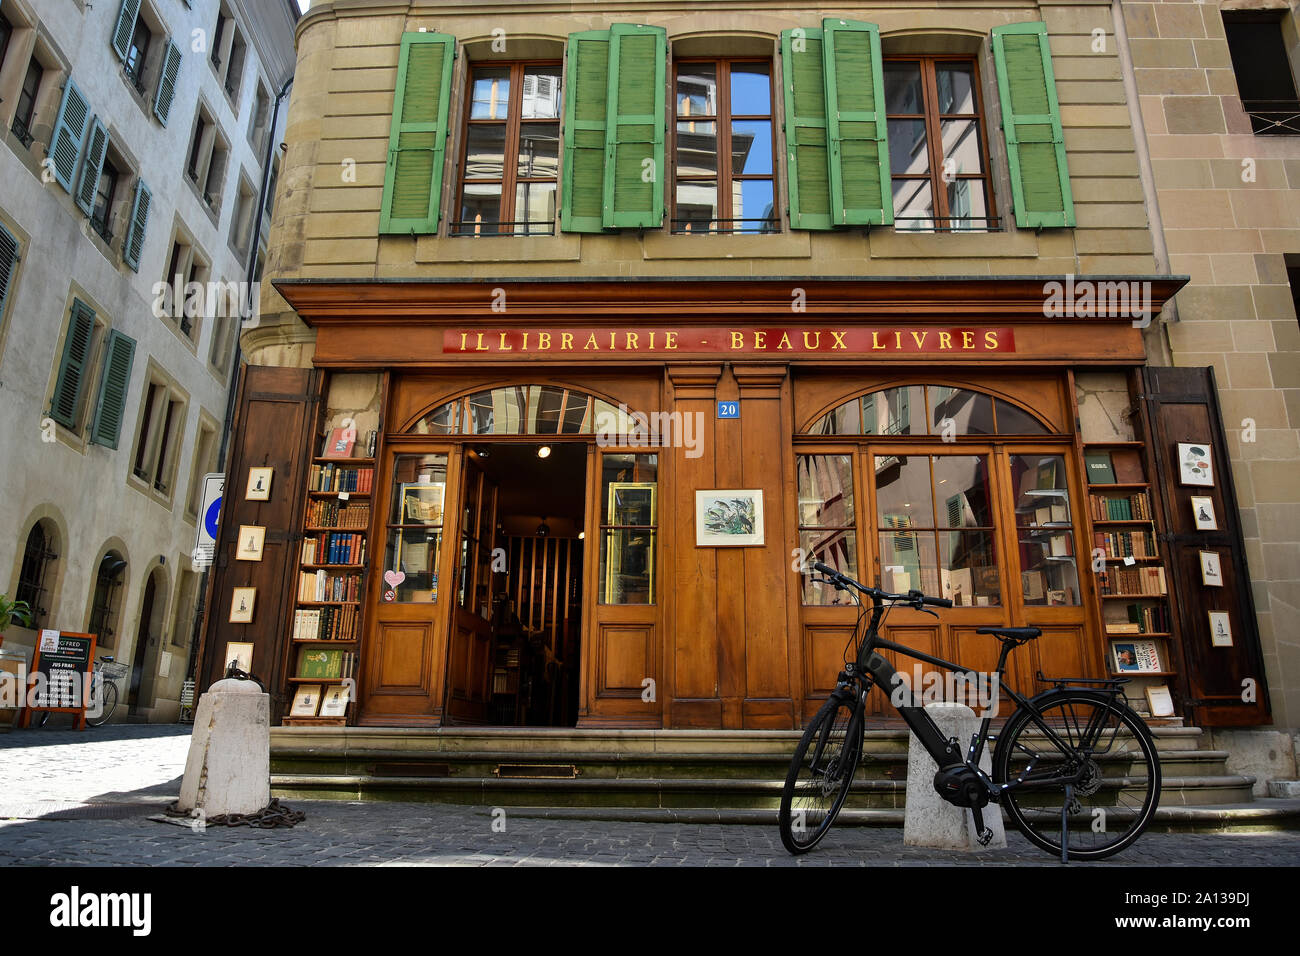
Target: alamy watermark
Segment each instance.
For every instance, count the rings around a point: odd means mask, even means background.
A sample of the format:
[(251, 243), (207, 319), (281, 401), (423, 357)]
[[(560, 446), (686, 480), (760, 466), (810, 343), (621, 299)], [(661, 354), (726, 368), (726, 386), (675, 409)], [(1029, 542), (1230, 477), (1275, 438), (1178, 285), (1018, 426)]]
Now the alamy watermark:
[(1046, 282), (1043, 287), (1044, 302), (1043, 315), (1049, 318), (1086, 318), (1108, 316), (1120, 316), (1130, 318), (1134, 328), (1147, 328), (1153, 318), (1152, 299), (1152, 283), (1146, 280), (1112, 281), (1076, 280), (1074, 274), (1067, 274), (1064, 282), (1054, 280)]
[(151, 306), (154, 317), (178, 320), (182, 318), (236, 318), (246, 328), (255, 327), (258, 323), (256, 284), (243, 281), (209, 281), (205, 283), (194, 281), (186, 282), (183, 275), (177, 273), (171, 283), (161, 280), (152, 286), (151, 293), (154, 297)]
[(626, 405), (620, 404), (616, 412), (607, 410), (599, 412), (595, 419), (595, 433), (597, 444), (602, 447), (630, 448), (641, 447), (679, 447), (684, 449), (686, 458), (700, 458), (703, 453), (702, 444), (705, 422), (703, 412), (684, 413), (679, 411), (647, 413), (629, 410)]
[(999, 706), (1000, 676), (995, 672), (925, 670), (919, 663), (914, 666), (910, 676), (901, 671), (896, 673), (890, 699), (895, 709), (905, 706), (923, 706), (931, 703), (948, 702), (963, 703), (975, 710), (979, 719), (996, 716)]

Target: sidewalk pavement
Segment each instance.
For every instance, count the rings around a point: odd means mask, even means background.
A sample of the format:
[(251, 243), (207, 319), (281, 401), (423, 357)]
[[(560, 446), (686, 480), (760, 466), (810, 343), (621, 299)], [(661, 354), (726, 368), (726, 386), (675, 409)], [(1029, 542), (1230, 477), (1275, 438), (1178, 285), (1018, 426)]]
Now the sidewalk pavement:
[[(1058, 862), (1012, 831), (1005, 849), (959, 854), (903, 846), (901, 827), (835, 827), (818, 850), (796, 859), (783, 850), (776, 826), (705, 823), (598, 822), (519, 808), (378, 802), (291, 801), (308, 819), (292, 829), (260, 830), (211, 826), (197, 831), (182, 821), (167, 822), (160, 811), (177, 795), (189, 741), (188, 725), (111, 725), (83, 732), (45, 729), (0, 734), (0, 865), (402, 866), (440, 864), (478, 866), (597, 865), (822, 866), (1060, 866)], [(1254, 832), (1146, 833), (1134, 846), (1108, 861), (1070, 866), (1300, 866), (1300, 830)]]

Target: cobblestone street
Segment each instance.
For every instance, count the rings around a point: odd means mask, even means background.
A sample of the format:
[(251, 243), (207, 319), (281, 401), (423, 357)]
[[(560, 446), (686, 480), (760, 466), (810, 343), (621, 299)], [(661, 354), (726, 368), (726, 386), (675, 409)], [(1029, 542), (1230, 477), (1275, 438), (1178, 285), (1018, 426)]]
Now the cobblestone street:
[[(0, 734), (0, 865), (397, 866), (444, 864), (476, 866), (596, 865), (818, 866), (835, 865), (900, 866), (1059, 866), (1057, 862), (1013, 832), (1007, 848), (966, 855), (903, 846), (900, 828), (836, 827), (816, 852), (794, 859), (782, 848), (776, 826), (680, 823), (606, 822), (548, 817), (545, 812), (510, 808), (494, 816), (490, 807), (376, 802), (291, 801), (293, 808), (306, 811), (307, 820), (293, 829), (267, 830), (215, 827), (196, 832), (188, 826), (158, 821), (162, 810), (177, 794), (189, 740), (189, 727), (117, 725), (82, 733), (50, 729)], [(1171, 833), (1151, 832), (1118, 857), (1091, 866), (1300, 866), (1300, 831)]]

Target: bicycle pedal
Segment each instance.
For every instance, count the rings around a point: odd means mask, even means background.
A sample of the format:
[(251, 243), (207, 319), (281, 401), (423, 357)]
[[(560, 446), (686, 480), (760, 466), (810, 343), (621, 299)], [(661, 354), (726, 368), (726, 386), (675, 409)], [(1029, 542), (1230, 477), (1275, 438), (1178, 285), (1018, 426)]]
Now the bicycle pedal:
[(988, 846), (992, 839), (994, 834), (991, 828), (987, 827), (979, 833), (977, 838), (980, 845), (983, 846)]

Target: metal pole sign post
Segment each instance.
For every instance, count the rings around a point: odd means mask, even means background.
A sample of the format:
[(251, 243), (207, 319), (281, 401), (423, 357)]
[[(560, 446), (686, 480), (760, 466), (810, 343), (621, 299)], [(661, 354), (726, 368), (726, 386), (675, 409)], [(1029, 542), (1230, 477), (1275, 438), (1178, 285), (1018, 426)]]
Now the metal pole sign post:
[(194, 570), (199, 571), (204, 570), (211, 566), (214, 557), (220, 512), (223, 497), (225, 476), (219, 473), (211, 473), (204, 476), (204, 489), (192, 560)]

